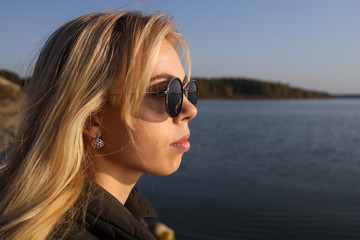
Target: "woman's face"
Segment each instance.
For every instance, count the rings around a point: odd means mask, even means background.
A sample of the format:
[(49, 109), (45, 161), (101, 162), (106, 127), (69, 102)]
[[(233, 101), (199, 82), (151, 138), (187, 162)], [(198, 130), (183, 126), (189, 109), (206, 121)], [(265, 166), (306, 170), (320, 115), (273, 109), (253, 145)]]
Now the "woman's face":
[[(148, 173), (154, 175), (168, 175), (174, 172), (179, 168), (183, 154), (190, 149), (190, 145), (187, 140), (190, 135), (190, 131), (188, 127), (188, 122), (196, 116), (197, 110), (195, 106), (190, 103), (185, 96), (180, 114), (174, 119), (168, 116), (165, 106), (165, 96), (149, 96), (145, 97), (138, 111), (134, 116), (134, 123), (135, 131), (132, 132), (134, 143), (132, 142), (125, 125), (119, 117), (118, 108), (114, 108), (109, 105), (105, 109), (100, 126), (101, 132), (101, 138), (105, 145), (99, 151), (103, 158), (114, 170), (138, 173)], [(177, 77), (183, 81), (186, 77), (181, 63), (177, 53), (167, 40), (163, 40), (152, 74), (149, 89), (151, 91), (164, 90), (171, 79)]]

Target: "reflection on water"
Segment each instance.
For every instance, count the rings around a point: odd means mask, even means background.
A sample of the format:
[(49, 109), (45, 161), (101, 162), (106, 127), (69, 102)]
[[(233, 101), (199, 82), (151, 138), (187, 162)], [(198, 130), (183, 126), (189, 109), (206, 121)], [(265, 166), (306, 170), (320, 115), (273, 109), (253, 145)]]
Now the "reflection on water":
[(158, 177), (144, 176), (138, 186), (154, 203), (162, 220), (175, 229), (178, 239), (356, 239), (360, 238), (360, 100), (328, 100), (305, 101), (199, 101), (197, 118), (190, 123), (192, 149), (184, 155), (182, 165), (178, 172), (168, 177)]

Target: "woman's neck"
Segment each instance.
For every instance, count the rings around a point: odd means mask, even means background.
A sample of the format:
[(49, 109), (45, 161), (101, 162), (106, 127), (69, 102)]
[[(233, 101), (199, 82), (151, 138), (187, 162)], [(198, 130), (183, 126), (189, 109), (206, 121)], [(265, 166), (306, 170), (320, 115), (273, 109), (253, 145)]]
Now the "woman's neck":
[(114, 166), (104, 159), (98, 159), (95, 161), (93, 161), (95, 169), (95, 173), (92, 178), (93, 182), (94, 181), (106, 190), (116, 198), (124, 205), (132, 189), (140, 177), (141, 177), (142, 173), (137, 171), (135, 172), (129, 169), (124, 169), (118, 165)]

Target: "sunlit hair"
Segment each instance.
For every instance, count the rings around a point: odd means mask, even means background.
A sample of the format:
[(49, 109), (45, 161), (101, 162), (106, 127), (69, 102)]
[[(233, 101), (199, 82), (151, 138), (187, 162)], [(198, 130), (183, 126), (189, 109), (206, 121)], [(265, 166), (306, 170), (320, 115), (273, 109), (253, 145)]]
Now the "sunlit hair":
[[(107, 101), (113, 81), (120, 81), (121, 89), (116, 101), (121, 117), (129, 129), (133, 129), (132, 117), (143, 99), (162, 40), (167, 39), (179, 53), (185, 53), (184, 62), (190, 77), (190, 60), (186, 44), (181, 36), (176, 30), (173, 22), (167, 14), (158, 13), (147, 15), (137, 12), (110, 11), (110, 12), (89, 14), (78, 18), (60, 27), (48, 40), (41, 51), (36, 64), (32, 78), (27, 85), (27, 92), (20, 126), (14, 142), (3, 154), (0, 169), (0, 239), (34, 239), (38, 240), (53, 237), (54, 229), (70, 223), (79, 213), (87, 201), (78, 202), (87, 176), (88, 158), (89, 151), (85, 147), (83, 132), (84, 124), (95, 114), (99, 112)], [(55, 237), (62, 237), (58, 233)]]

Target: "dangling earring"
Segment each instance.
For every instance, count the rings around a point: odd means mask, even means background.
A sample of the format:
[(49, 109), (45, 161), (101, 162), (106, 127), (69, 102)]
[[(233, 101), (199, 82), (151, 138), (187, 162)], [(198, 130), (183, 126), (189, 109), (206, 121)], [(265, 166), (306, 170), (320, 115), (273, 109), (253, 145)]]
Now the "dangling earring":
[(103, 141), (99, 138), (100, 134), (99, 132), (95, 132), (96, 138), (93, 140), (92, 145), (94, 149), (99, 149), (104, 146), (104, 145)]

